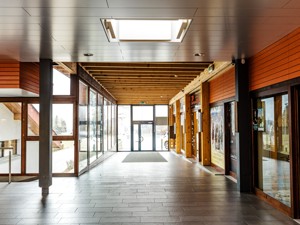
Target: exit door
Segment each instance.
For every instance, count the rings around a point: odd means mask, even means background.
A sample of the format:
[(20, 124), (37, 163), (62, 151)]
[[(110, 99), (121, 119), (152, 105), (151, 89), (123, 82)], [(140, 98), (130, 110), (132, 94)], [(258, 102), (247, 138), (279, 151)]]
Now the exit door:
[(133, 151), (145, 151), (154, 150), (153, 147), (153, 136), (154, 138), (153, 131), (153, 122), (134, 122), (133, 125), (133, 136), (132, 134), (133, 140)]

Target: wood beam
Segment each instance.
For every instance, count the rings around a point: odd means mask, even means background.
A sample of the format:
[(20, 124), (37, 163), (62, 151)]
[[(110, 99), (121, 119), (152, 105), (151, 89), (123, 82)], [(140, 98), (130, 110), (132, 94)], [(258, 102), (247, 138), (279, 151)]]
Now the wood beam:
[(176, 152), (177, 154), (181, 154), (181, 128), (180, 111), (180, 100), (177, 100), (176, 103), (176, 119), (175, 117), (176, 123)]
[(185, 96), (185, 155), (187, 158), (191, 158), (192, 156), (192, 137), (191, 120), (191, 107), (190, 96), (191, 95), (187, 94)]
[(201, 142), (201, 160), (202, 158), (201, 164), (205, 166), (207, 166), (211, 164), (211, 156), (210, 135), (210, 118), (209, 97), (209, 83), (207, 82), (203, 82), (205, 83), (201, 83), (201, 90), (200, 99), (201, 105), (202, 121)]

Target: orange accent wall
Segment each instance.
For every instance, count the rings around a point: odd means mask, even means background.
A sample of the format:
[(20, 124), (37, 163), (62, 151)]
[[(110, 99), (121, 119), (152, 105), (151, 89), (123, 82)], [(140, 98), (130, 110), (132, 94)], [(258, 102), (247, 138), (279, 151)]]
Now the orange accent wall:
[(20, 63), (0, 63), (0, 88), (19, 88), (20, 86)]
[(210, 96), (210, 103), (212, 103), (229, 98), (234, 97), (235, 95), (235, 70), (236, 69), (232, 68), (230, 69), (218, 77), (209, 82)]
[(271, 45), (266, 48), (251, 58), (249, 63), (249, 88), (251, 91), (254, 90), (285, 81), (298, 77), (300, 77), (300, 27), (294, 31)]
[(21, 86), (19, 87), (27, 91), (33, 92), (34, 93), (39, 94), (39, 64), (37, 63), (20, 63), (20, 69), (21, 67), (20, 74)]

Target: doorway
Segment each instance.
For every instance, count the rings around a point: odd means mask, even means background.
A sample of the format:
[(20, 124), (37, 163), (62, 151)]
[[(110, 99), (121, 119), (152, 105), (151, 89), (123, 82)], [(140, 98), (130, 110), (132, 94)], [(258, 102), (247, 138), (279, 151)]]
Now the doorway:
[(133, 122), (133, 151), (148, 151), (153, 150), (153, 122)]

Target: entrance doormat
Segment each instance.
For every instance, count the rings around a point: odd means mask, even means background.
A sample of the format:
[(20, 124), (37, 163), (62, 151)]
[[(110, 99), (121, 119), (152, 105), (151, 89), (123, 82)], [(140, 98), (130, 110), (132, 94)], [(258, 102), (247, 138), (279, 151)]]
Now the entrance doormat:
[(126, 163), (131, 163), (148, 162), (167, 162), (167, 161), (160, 153), (156, 152), (134, 152), (129, 154), (128, 154), (124, 160), (121, 162)]

